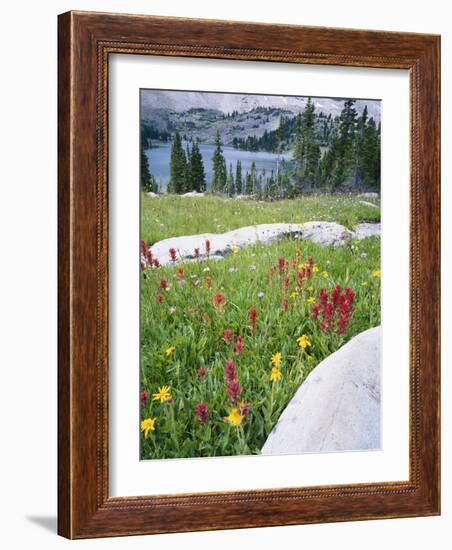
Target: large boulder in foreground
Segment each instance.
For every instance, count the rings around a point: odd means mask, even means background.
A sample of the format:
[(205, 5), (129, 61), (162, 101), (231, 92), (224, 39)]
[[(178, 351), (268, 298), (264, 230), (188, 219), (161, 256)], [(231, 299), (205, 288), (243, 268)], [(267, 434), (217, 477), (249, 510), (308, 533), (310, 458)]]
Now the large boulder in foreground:
[(352, 339), (336, 352), (330, 355), (315, 368), (302, 384), (283, 412), (262, 448), (262, 454), (270, 455), (314, 452), (373, 450), (380, 448), (380, 373), (381, 327), (376, 327), (363, 332)]
[[(231, 252), (236, 248), (243, 248), (257, 243), (264, 244), (269, 244), (289, 236), (310, 241), (325, 246), (343, 246), (351, 243), (352, 238), (361, 239), (371, 235), (380, 233), (380, 224), (358, 224), (353, 232), (345, 227), (334, 222), (312, 221), (301, 224), (277, 223), (248, 226), (223, 233), (209, 233), (169, 238), (155, 243), (151, 248), (154, 257), (158, 259), (162, 266), (171, 263), (169, 249), (174, 248), (177, 253), (178, 261), (189, 261), (195, 258), (195, 248), (199, 249), (201, 259), (206, 257), (205, 244), (208, 239), (211, 245), (210, 256), (223, 257)], [(379, 225), (372, 230), (371, 225)], [(362, 226), (369, 226), (363, 231)]]

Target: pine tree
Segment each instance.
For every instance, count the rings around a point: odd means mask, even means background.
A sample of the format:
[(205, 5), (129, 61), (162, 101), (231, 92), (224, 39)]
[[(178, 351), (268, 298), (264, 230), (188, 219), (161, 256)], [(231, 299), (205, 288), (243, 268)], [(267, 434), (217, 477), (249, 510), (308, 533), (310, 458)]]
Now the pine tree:
[(147, 193), (152, 192), (157, 193), (157, 185), (154, 176), (150, 173), (150, 169), (149, 162), (148, 158), (143, 147), (142, 146), (140, 154), (140, 179), (141, 187), (142, 191)]
[(338, 134), (334, 144), (334, 161), (332, 177), (332, 184), (333, 188), (337, 188), (344, 184), (346, 179), (349, 175), (354, 163), (354, 152), (353, 147), (355, 139), (357, 112), (354, 107), (356, 100), (352, 99), (345, 100), (343, 108), (339, 118), (339, 125)]
[(381, 133), (380, 124), (377, 127), (373, 118), (370, 118), (364, 132), (364, 138), (362, 156), (363, 182), (364, 186), (378, 190), (380, 189), (381, 173), (380, 134)]
[(242, 172), (241, 161), (237, 159), (236, 167), (235, 188), (236, 194), (241, 196), (242, 192)]
[(247, 195), (252, 195), (253, 193), (253, 186), (251, 178), (251, 174), (247, 171), (246, 173), (245, 180), (245, 185), (244, 194)]
[(232, 168), (232, 162), (230, 163), (229, 172), (227, 177), (226, 190), (226, 194), (231, 197), (234, 196), (235, 192), (234, 178)]
[(315, 106), (309, 97), (302, 115), (297, 119), (296, 136), (296, 143), (295, 147), (294, 158), (296, 165), (296, 173), (299, 185), (299, 189), (309, 189), (316, 185), (318, 181), (318, 175), (320, 156), (320, 149), (315, 130)]
[(182, 194), (185, 190), (187, 173), (187, 164), (185, 152), (182, 146), (181, 138), (179, 133), (176, 133), (171, 149), (170, 168), (170, 180), (168, 186), (168, 192)]
[(251, 193), (249, 194), (256, 195), (257, 193), (257, 175), (255, 161), (253, 160), (251, 166), (250, 179), (250, 183)]
[(190, 155), (189, 160), (189, 169), (190, 179), (192, 190), (199, 192), (205, 192), (206, 188), (206, 183), (204, 166), (198, 142), (196, 140), (192, 146)]
[(357, 122), (357, 126), (355, 135), (354, 152), (354, 180), (353, 184), (355, 189), (360, 188), (364, 181), (366, 169), (364, 158), (365, 141), (366, 137), (366, 132), (368, 113), (367, 105), (365, 105), (362, 113)]
[(213, 159), (213, 169), (212, 192), (215, 193), (223, 193), (225, 189), (226, 185), (227, 174), (225, 160), (223, 155), (222, 146), (220, 135), (218, 130), (215, 141), (216, 148), (214, 152)]
[(273, 200), (277, 198), (278, 192), (277, 182), (274, 176), (273, 169), (270, 176), (267, 181), (266, 192), (267, 197)]

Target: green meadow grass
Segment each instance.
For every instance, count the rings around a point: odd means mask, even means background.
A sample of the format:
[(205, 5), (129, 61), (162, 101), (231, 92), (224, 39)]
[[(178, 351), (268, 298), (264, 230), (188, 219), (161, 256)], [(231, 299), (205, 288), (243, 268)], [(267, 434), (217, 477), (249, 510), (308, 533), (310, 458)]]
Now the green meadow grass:
[[(380, 238), (372, 238), (353, 242), (351, 246), (334, 249), (295, 239), (288, 238), (270, 245), (257, 245), (240, 250), (220, 261), (204, 261), (181, 264), (183, 275), (170, 266), (147, 270), (141, 286), (141, 386), (149, 395), (141, 407), (141, 419), (155, 419), (154, 431), (141, 435), (141, 459), (220, 456), (258, 453), (281, 413), (302, 382), (316, 365), (355, 335), (380, 323), (380, 279), (375, 272), (380, 269)], [(379, 209), (361, 205), (355, 197), (322, 196), (270, 203), (219, 199), (215, 197), (191, 198), (180, 197), (142, 198), (142, 236), (150, 243), (172, 236), (205, 232), (220, 232), (255, 223), (286, 222), (303, 222), (313, 220), (331, 220), (352, 225), (361, 221), (379, 221)], [(317, 300), (322, 287), (329, 292), (338, 284), (355, 290), (355, 308), (345, 334), (321, 331), (319, 322), (312, 319), (312, 299)], [(234, 407), (226, 392), (225, 365), (228, 359), (234, 359), (241, 391), (238, 401), (247, 401), (250, 413), (237, 427), (224, 420)], [(316, 272), (295, 295), (298, 265), (311, 257), (315, 260)], [(222, 334), (226, 328), (243, 337), (245, 350), (237, 356), (232, 344), (225, 341)], [(271, 356), (281, 352), (281, 380), (271, 381)], [(210, 418), (202, 425), (195, 417), (195, 406), (201, 402), (207, 403)], [(172, 400), (165, 402), (153, 400), (152, 396), (162, 386), (168, 386)], [(217, 292), (225, 296), (224, 312), (214, 306), (213, 297)], [(289, 260), (288, 272), (282, 276), (277, 270), (279, 257)], [(251, 306), (257, 310), (257, 329), (251, 330), (249, 316)], [(304, 349), (297, 344), (297, 337), (307, 335), (311, 345)], [(163, 278), (169, 287), (166, 291), (158, 288)], [(201, 378), (198, 373), (201, 367), (207, 374)], [(289, 304), (286, 312), (282, 305), (286, 298)], [(284, 279), (289, 276), (289, 288), (285, 288)], [(163, 296), (163, 302), (156, 301), (157, 294)]]
[(378, 208), (362, 204), (363, 199), (352, 195), (329, 195), (305, 196), (292, 200), (285, 200), (270, 202), (258, 202), (251, 200), (239, 200), (213, 196), (197, 197), (186, 197), (175, 195), (168, 195), (152, 198), (142, 194), (141, 203), (141, 238), (151, 245), (157, 241), (172, 237), (197, 234), (206, 232), (219, 233), (250, 225), (266, 223), (303, 223), (309, 221), (334, 221), (350, 227), (359, 222), (380, 222), (380, 201), (376, 199), (366, 199), (363, 201), (375, 204)]

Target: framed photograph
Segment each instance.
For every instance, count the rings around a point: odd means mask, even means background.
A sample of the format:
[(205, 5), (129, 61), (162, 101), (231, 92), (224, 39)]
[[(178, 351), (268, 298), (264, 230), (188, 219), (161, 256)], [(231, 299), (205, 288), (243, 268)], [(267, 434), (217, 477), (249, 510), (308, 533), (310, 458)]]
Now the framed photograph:
[(59, 17), (59, 362), (58, 383), (59, 411), (58, 530), (67, 539), (432, 515), (440, 514), (439, 336), (440, 292), (439, 36), (68, 11)]

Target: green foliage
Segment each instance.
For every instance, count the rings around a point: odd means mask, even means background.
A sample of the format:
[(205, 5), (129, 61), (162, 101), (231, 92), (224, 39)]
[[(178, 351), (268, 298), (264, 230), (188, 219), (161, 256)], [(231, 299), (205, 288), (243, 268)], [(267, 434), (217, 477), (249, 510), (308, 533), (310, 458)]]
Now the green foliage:
[(171, 149), (170, 168), (170, 180), (168, 186), (168, 192), (180, 194), (186, 192), (187, 184), (186, 185), (187, 173), (187, 161), (185, 152), (182, 146), (182, 141), (179, 133), (176, 133)]
[(232, 169), (232, 163), (230, 163), (229, 172), (227, 177), (226, 186), (226, 194), (231, 197), (234, 196), (235, 192), (235, 186), (234, 177)]
[(140, 153), (140, 180), (141, 190), (146, 193), (151, 192), (157, 193), (157, 185), (155, 181), (155, 178), (151, 175), (150, 170), (148, 158), (143, 148), (141, 148)]
[[(268, 223), (301, 223), (314, 220), (325, 221), (335, 221), (347, 226), (352, 226), (360, 222), (380, 222), (380, 210), (361, 203), (359, 197), (344, 195), (326, 195), (313, 195), (301, 196), (293, 200), (283, 200), (256, 204), (255, 200), (238, 200), (208, 195), (201, 197), (180, 197), (173, 195), (161, 195), (154, 199), (143, 194), (141, 204), (141, 238), (150, 244), (171, 237), (209, 232), (214, 233), (222, 232), (250, 225)], [(365, 199), (379, 207), (381, 201), (373, 199)]]
[[(221, 261), (201, 261), (183, 265), (183, 277), (177, 275), (174, 266), (148, 270), (141, 286), (141, 386), (150, 396), (141, 407), (141, 418), (155, 418), (155, 431), (150, 432), (147, 438), (141, 435), (141, 459), (257, 454), (287, 404), (303, 381), (316, 365), (356, 334), (380, 323), (380, 280), (372, 274), (379, 269), (380, 239), (372, 238), (355, 243), (353, 247), (323, 248), (312, 243), (289, 239), (270, 245), (258, 245), (240, 250)], [(322, 332), (318, 323), (312, 319), (310, 298), (318, 299), (320, 289), (325, 288), (330, 292), (336, 284), (355, 289), (355, 309), (345, 335)], [(224, 377), (225, 364), (228, 359), (234, 360), (241, 388), (240, 401), (246, 401), (250, 409), (246, 420), (239, 426), (233, 426), (224, 421), (234, 407), (227, 395)], [(302, 289), (296, 290), (296, 273), (298, 261), (303, 261), (313, 256), (318, 270)], [(244, 338), (244, 350), (239, 356), (234, 353), (233, 343), (229, 343), (222, 337), (225, 328)], [(289, 267), (289, 288), (285, 289), (284, 278), (275, 268), (279, 257), (288, 258), (290, 265), (297, 258), (295, 268)], [(282, 380), (270, 382), (272, 355), (279, 352), (282, 356), (281, 366)], [(204, 425), (195, 419), (195, 406), (201, 402), (208, 404), (209, 418)], [(161, 386), (169, 386), (172, 400), (164, 403), (152, 400), (152, 396)], [(224, 294), (226, 303), (223, 311), (214, 307), (213, 296), (219, 292)], [(250, 329), (249, 314), (251, 306), (257, 309), (257, 330)], [(305, 351), (297, 345), (297, 338), (304, 334), (308, 336), (311, 344)], [(167, 280), (169, 289), (163, 291), (159, 288), (161, 279)], [(197, 374), (201, 367), (207, 372), (202, 378)], [(154, 298), (161, 293), (165, 299), (160, 303)], [(281, 305), (286, 298), (288, 302), (287, 312)], [(169, 210), (162, 212), (166, 220), (170, 214)], [(210, 230), (208, 223), (202, 230)], [(165, 353), (174, 346), (174, 351)]]
[(189, 164), (188, 169), (189, 173), (190, 191), (205, 192), (206, 188), (206, 181), (204, 167), (201, 153), (200, 152), (199, 145), (197, 141), (195, 141), (192, 146), (191, 151), (189, 155)]
[(225, 190), (227, 177), (227, 173), (225, 160), (223, 154), (222, 148), (222, 144), (219, 132), (217, 132), (215, 142), (216, 148), (214, 152), (213, 159), (213, 174), (212, 187), (211, 189), (213, 193), (223, 193)]
[(294, 158), (296, 165), (297, 188), (301, 191), (315, 187), (317, 183), (319, 171), (320, 151), (320, 147), (318, 143), (315, 128), (315, 106), (309, 97), (302, 115), (298, 117), (297, 121), (296, 140), (294, 154)]
[(241, 195), (243, 190), (242, 187), (243, 186), (242, 179), (242, 172), (241, 161), (237, 159), (236, 166), (235, 186), (235, 190), (237, 195)]

